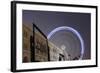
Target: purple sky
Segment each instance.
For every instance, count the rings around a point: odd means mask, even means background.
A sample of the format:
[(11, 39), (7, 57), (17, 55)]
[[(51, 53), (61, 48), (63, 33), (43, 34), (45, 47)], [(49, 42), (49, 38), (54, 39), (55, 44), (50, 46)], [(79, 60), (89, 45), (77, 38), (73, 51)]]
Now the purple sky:
[[(75, 29), (79, 32), (83, 39), (85, 43), (85, 52), (83, 58), (84, 59), (90, 59), (91, 56), (90, 55), (91, 48), (90, 45), (91, 47), (90, 42), (91, 42), (90, 38), (91, 40), (90, 36), (91, 28), (90, 30), (91, 24), (90, 22), (91, 16), (89, 13), (79, 13), (63, 12), (58, 12), (42, 11), (35, 11), (23, 10), (23, 24), (27, 25), (32, 26), (33, 21), (38, 27), (46, 36), (54, 29), (61, 26), (67, 26), (71, 27)], [(64, 44), (66, 46), (66, 50), (71, 56), (71, 58), (75, 58), (74, 57), (79, 55), (80, 53), (80, 45), (79, 41), (77, 37), (71, 33), (64, 31), (62, 31), (58, 33), (53, 36), (54, 37), (49, 40), (55, 44), (55, 45), (59, 47)]]

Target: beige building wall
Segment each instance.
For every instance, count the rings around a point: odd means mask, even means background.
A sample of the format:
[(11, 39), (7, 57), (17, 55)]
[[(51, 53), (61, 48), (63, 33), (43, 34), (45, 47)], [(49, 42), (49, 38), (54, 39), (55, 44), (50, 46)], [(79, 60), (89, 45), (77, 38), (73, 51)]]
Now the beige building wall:
[(64, 53), (62, 49), (57, 47), (57, 46), (50, 42), (48, 42), (49, 49), (50, 57), (50, 61), (59, 61), (59, 58), (60, 54), (64, 56)]
[(45, 62), (43, 61), (48, 61), (48, 47), (47, 40), (39, 31), (35, 31), (35, 60), (38, 61)]
[[(48, 61), (48, 53), (49, 53), (50, 59), (50, 61), (59, 61), (59, 57), (60, 53), (62, 55), (64, 55), (65, 60), (68, 60), (68, 56), (67, 52), (60, 48), (58, 48), (58, 47), (46, 39), (40, 32), (36, 31), (35, 32), (35, 54), (36, 52), (35, 56), (35, 60), (38, 61), (45, 62), (43, 61)], [(23, 59), (23, 62), (31, 62), (31, 56), (30, 41), (30, 36), (32, 36), (33, 32), (32, 33), (32, 28), (26, 25), (23, 25), (23, 57), (22, 55)], [(48, 52), (47, 48), (49, 47), (49, 52)], [(48, 45), (47, 42), (47, 40), (48, 41)]]
[(23, 62), (30, 62), (31, 60), (30, 47), (30, 37), (32, 34), (32, 30), (29, 26), (25, 25), (23, 25)]

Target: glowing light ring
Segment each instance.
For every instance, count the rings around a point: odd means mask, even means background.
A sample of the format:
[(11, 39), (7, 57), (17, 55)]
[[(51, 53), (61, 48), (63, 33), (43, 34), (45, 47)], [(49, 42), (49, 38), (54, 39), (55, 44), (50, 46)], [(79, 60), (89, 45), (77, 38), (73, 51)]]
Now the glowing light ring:
[(82, 59), (83, 58), (84, 50), (84, 42), (81, 36), (78, 31), (70, 27), (64, 26), (60, 26), (62, 27), (58, 27), (53, 30), (48, 34), (47, 38), (50, 39), (52, 35), (53, 36), (56, 32), (63, 30), (70, 31), (74, 33), (79, 39), (81, 44), (81, 55), (79, 59)]

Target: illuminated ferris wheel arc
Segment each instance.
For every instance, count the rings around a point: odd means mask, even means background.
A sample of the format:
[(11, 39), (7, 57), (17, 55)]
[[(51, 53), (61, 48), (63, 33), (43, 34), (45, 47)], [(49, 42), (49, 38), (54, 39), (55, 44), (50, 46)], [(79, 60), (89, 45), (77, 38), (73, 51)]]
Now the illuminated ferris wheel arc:
[(84, 49), (84, 43), (83, 39), (79, 33), (78, 31), (71, 27), (65, 26), (60, 26), (62, 27), (58, 27), (53, 30), (48, 34), (47, 38), (49, 39), (57, 32), (63, 30), (70, 31), (76, 35), (79, 39), (81, 44), (81, 55), (79, 59), (82, 59), (83, 57), (85, 47)]

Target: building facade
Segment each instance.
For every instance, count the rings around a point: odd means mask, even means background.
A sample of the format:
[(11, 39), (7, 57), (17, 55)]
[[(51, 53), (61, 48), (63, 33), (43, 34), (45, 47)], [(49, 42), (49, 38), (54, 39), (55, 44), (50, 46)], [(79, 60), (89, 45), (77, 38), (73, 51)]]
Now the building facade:
[(37, 32), (35, 28), (34, 40), (35, 40), (34, 46), (35, 45), (34, 49), (35, 51), (35, 61), (40, 62), (44, 62), (49, 60), (48, 57), (48, 45), (47, 40), (38, 30)]
[(66, 54), (65, 50), (64, 50), (61, 48), (59, 48), (55, 45), (49, 41), (48, 43), (50, 56), (50, 61), (61, 61), (68, 60), (66, 57), (65, 52)]
[(24, 64), (26, 62), (34, 62), (32, 61), (38, 62), (53, 61), (62, 61), (70, 59), (68, 58), (68, 54), (67, 53), (64, 49), (60, 48), (59, 48), (51, 42), (47, 40), (47, 38), (43, 36), (44, 35), (40, 33), (42, 32), (40, 32), (36, 29), (34, 29), (34, 35), (33, 33), (33, 29), (26, 25), (23, 25), (23, 60)]
[(23, 25), (23, 56), (22, 54), (23, 58), (23, 62), (31, 62), (31, 57), (30, 44), (30, 37), (32, 34), (32, 29), (29, 27), (25, 25)]

